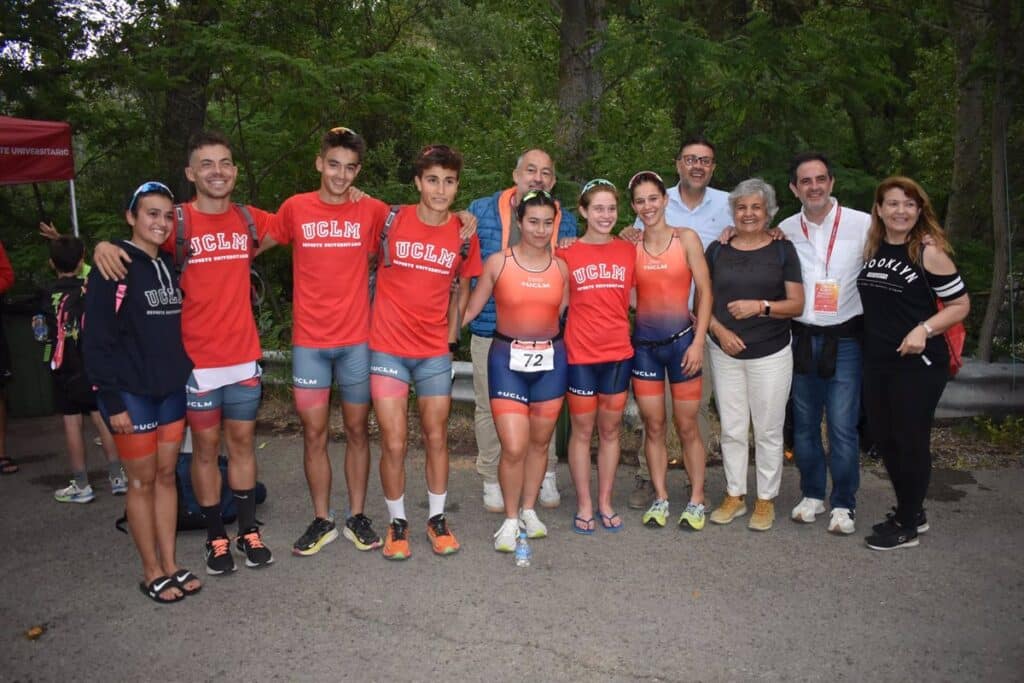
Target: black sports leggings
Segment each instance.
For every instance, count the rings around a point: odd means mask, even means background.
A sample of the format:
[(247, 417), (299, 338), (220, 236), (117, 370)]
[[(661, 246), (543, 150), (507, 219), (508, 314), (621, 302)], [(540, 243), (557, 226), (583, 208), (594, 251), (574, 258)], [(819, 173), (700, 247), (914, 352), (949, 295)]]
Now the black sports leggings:
[(922, 509), (931, 474), (930, 433), (935, 411), (947, 380), (947, 366), (937, 364), (933, 367), (906, 369), (880, 369), (865, 367), (863, 381), (863, 396), (869, 431), (881, 454), (895, 492), (897, 501), (896, 519), (903, 526), (913, 526)]

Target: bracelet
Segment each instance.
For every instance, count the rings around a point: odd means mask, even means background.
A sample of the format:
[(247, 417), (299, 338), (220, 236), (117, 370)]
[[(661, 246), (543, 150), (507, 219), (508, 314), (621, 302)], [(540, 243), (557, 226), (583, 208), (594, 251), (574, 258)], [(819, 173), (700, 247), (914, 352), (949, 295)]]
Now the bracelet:
[(771, 310), (771, 306), (767, 300), (761, 300), (764, 308), (763, 317), (770, 317)]
[(934, 336), (934, 330), (926, 321), (922, 321), (918, 324), (925, 329), (927, 337), (931, 337)]

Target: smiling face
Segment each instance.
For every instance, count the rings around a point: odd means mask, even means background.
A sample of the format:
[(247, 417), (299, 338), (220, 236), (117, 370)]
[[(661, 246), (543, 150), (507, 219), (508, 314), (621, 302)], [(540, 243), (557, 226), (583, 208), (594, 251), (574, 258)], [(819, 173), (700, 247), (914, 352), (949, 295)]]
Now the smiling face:
[(550, 192), (556, 181), (553, 162), (550, 156), (542, 150), (530, 150), (523, 155), (521, 160), (513, 173), (513, 178), (516, 188), (516, 194), (520, 198), (531, 190), (542, 190)]
[(174, 224), (173, 205), (172, 200), (161, 194), (149, 194), (138, 197), (133, 209), (126, 212), (126, 220), (132, 228), (132, 241), (142, 248), (154, 255), (171, 233)]
[(223, 199), (229, 197), (234, 188), (238, 173), (237, 168), (234, 164), (231, 151), (224, 145), (215, 144), (199, 147), (193, 151), (189, 159), (189, 165), (185, 170), (186, 178), (195, 185), (197, 194), (212, 199)]
[(739, 197), (734, 203), (733, 218), (735, 227), (738, 233), (749, 235), (761, 233), (768, 227), (769, 217), (765, 200), (759, 192)]
[(834, 178), (830, 177), (828, 169), (824, 163), (818, 160), (812, 160), (800, 164), (796, 171), (796, 183), (791, 182), (789, 186), (794, 195), (801, 201), (805, 212), (810, 216), (825, 216), (831, 207), (831, 195), (834, 184)]
[(878, 214), (886, 229), (886, 235), (890, 242), (900, 243), (905, 242), (912, 230), (916, 225), (921, 214), (921, 207), (916, 200), (906, 194), (903, 189), (894, 187), (885, 192), (882, 199), (877, 208)]
[(696, 192), (702, 192), (708, 187), (715, 169), (714, 150), (705, 144), (692, 144), (683, 147), (676, 161), (676, 167), (681, 183), (686, 189)]
[(655, 182), (640, 182), (633, 188), (631, 205), (634, 211), (646, 227), (652, 227), (662, 221), (667, 204), (667, 197)]
[(616, 224), (617, 218), (617, 199), (615, 193), (605, 190), (599, 190), (589, 195), (589, 207), (579, 206), (580, 213), (586, 221), (588, 233), (592, 231), (602, 235), (609, 235)]
[(457, 171), (452, 169), (447, 169), (439, 165), (435, 165), (423, 169), (422, 173), (414, 178), (415, 185), (420, 194), (420, 203), (424, 208), (438, 212), (444, 212), (449, 209), (457, 194), (459, 183), (459, 175)]
[(327, 203), (332, 204), (341, 203), (347, 199), (348, 193), (360, 170), (361, 166), (358, 153), (343, 146), (336, 146), (328, 149), (316, 158), (316, 167), (321, 176), (320, 198)]

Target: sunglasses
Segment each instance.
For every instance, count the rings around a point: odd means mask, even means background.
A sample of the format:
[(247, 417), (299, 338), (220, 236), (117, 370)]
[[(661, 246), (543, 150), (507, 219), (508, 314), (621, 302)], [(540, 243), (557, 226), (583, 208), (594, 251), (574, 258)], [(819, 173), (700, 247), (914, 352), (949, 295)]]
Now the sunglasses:
[(153, 181), (148, 181), (139, 186), (134, 192), (128, 206), (129, 211), (133, 210), (140, 196), (152, 193), (158, 193), (163, 195), (174, 201), (174, 196), (170, 188), (161, 182)]
[(553, 201), (552, 195), (548, 192), (544, 190), (531, 190), (526, 193), (523, 197), (521, 201), (524, 202), (531, 200), (538, 197), (551, 201)]
[(603, 178), (595, 178), (586, 183), (581, 190), (580, 195), (581, 197), (594, 187), (601, 186), (606, 186), (612, 188), (613, 190), (617, 187), (610, 181)]
[(357, 135), (356, 131), (344, 126), (338, 126), (330, 129), (329, 132), (331, 134), (346, 134)]

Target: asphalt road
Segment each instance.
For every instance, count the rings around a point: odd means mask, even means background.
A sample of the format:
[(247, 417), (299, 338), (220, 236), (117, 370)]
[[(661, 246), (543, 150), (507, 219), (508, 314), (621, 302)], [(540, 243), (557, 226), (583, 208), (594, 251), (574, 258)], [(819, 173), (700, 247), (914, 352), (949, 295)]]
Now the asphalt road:
[[(112, 528), (124, 502), (109, 495), (99, 453), (90, 453), (98, 499), (87, 505), (57, 504), (51, 494), (67, 477), (58, 418), (11, 421), (8, 450), (22, 463), (19, 475), (0, 478), (0, 577), (0, 681), (102, 680), (371, 680), (704, 681), (788, 680), (905, 681), (1020, 680), (1024, 674), (1024, 558), (1022, 499), (1024, 469), (937, 474), (927, 510), (932, 529), (917, 548), (881, 553), (865, 549), (862, 536), (892, 503), (888, 482), (869, 469), (863, 472), (857, 535), (839, 538), (826, 533), (824, 518), (809, 527), (789, 522), (788, 511), (798, 498), (798, 472), (786, 467), (775, 529), (765, 533), (750, 532), (742, 521), (696, 533), (646, 529), (624, 503), (633, 479), (629, 468), (620, 468), (615, 500), (627, 523), (623, 533), (571, 534), (574, 500), (564, 463), (560, 465), (561, 509), (541, 513), (551, 537), (533, 542), (534, 564), (522, 570), (490, 546), (501, 517), (482, 511), (478, 479), (470, 459), (453, 459), (449, 516), (464, 551), (447, 558), (432, 557), (425, 534), (426, 498), (421, 454), (410, 453), (408, 503), (414, 555), (407, 563), (388, 563), (377, 553), (361, 553), (342, 538), (312, 558), (293, 557), (288, 550), (312, 517), (302, 472), (300, 436), (260, 437), (260, 475), (271, 495), (258, 512), (277, 562), (265, 570), (240, 569), (226, 578), (206, 577), (203, 592), (176, 605), (156, 606), (137, 591), (141, 571), (131, 540)], [(203, 569), (201, 531), (179, 535), (179, 562), (197, 571)], [(368, 512), (382, 532), (386, 510), (374, 475)], [(681, 511), (683, 474), (673, 470), (669, 479), (676, 514)], [(709, 469), (708, 496), (717, 501), (724, 484), (722, 469)], [(46, 630), (36, 641), (24, 635), (35, 624)], [(334, 491), (342, 490), (339, 457)]]

